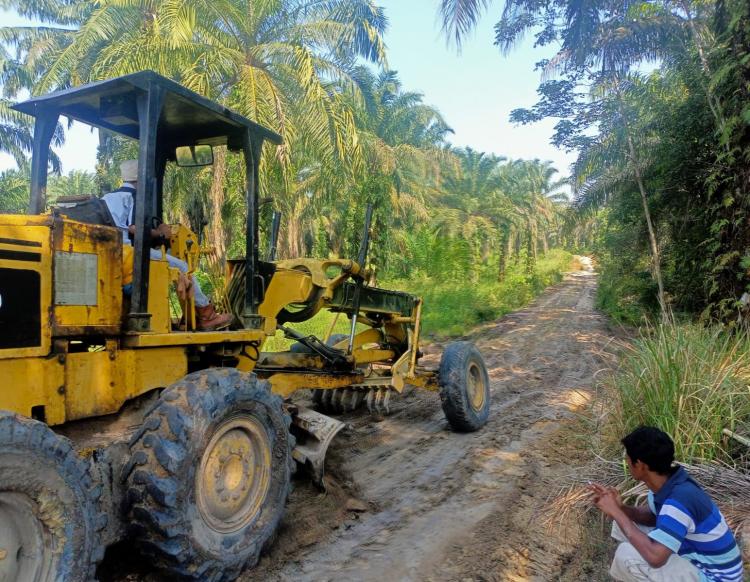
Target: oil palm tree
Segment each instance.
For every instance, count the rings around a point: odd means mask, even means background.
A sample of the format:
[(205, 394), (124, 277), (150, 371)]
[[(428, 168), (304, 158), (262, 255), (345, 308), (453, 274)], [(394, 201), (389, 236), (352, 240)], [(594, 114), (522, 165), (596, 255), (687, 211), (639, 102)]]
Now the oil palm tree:
[(17, 1), (5, 3), (35, 18), (43, 15), (55, 21), (56, 26), (4, 27), (2, 34), (4, 42), (16, 44), (22, 55), (27, 69), (38, 73), (34, 90), (39, 93), (150, 68), (208, 97), (223, 101), (253, 119), (280, 132), (289, 141), (302, 132), (317, 136), (321, 146), (328, 140), (329, 149), (340, 154), (352, 140), (350, 118), (340, 106), (332, 85), (348, 81), (351, 63), (361, 58), (378, 63), (386, 62), (382, 35), (387, 22), (381, 10), (369, 0), (273, 0), (249, 3), (245, 0), (220, 0), (208, 3), (201, 0), (110, 0), (64, 3), (50, 15), (46, 2)]
[(73, 170), (66, 175), (56, 176), (52, 178), (49, 182), (47, 190), (49, 200), (53, 202), (56, 198), (71, 196), (92, 196), (97, 194), (96, 174), (79, 170)]
[[(380, 231), (383, 238), (396, 227), (408, 228), (428, 218), (428, 206), (438, 190), (442, 164), (451, 156), (446, 151), (446, 137), (452, 131), (437, 110), (424, 103), (422, 94), (404, 91), (396, 73), (391, 71), (375, 72), (366, 67), (359, 67), (352, 72), (357, 86), (343, 93), (352, 111), (358, 134), (363, 161), (350, 176), (330, 177), (318, 181), (320, 186), (336, 184), (335, 190), (327, 189), (328, 214), (319, 217), (319, 222), (324, 224), (326, 231), (340, 234), (333, 237), (332, 246), (340, 252), (344, 238), (352, 239), (358, 237), (365, 203), (374, 203), (376, 211), (376, 221), (383, 227)], [(346, 199), (340, 196), (342, 185), (350, 194)], [(388, 242), (381, 240), (379, 248)]]

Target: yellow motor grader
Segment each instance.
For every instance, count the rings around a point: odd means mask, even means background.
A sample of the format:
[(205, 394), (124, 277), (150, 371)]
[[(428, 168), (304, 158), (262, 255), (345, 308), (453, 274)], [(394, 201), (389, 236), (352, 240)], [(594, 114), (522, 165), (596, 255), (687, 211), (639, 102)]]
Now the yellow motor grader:
[[(296, 390), (311, 389), (317, 409), (336, 412), (365, 404), (380, 414), (387, 412), (390, 398), (409, 385), (439, 392), (447, 421), (458, 431), (475, 431), (486, 423), (489, 412), (489, 380), (480, 352), (467, 341), (449, 345), (437, 371), (419, 367), (421, 300), (415, 296), (368, 285), (366, 268), (369, 215), (358, 259), (262, 261), (259, 256), (258, 162), (264, 142), (282, 143), (279, 135), (154, 73), (147, 71), (34, 98), (14, 107), (35, 118), (29, 215), (0, 215), (0, 581), (91, 581), (107, 546), (126, 538), (172, 579), (229, 580), (257, 562), (260, 552), (270, 543), (284, 510), (295, 463), (308, 466), (315, 480), (321, 480), (325, 450), (343, 423), (290, 401)], [(162, 245), (160, 258), (152, 258), (152, 225), (163, 217), (162, 194), (166, 165), (191, 166), (212, 163), (212, 146), (225, 146), (243, 157), (246, 170), (246, 257), (229, 262), (228, 291), (236, 323), (230, 330), (195, 331), (195, 308), (187, 296), (180, 317), (170, 311), (170, 291), (181, 276), (165, 259), (166, 251), (196, 267), (200, 251), (199, 238), (185, 226), (172, 225), (168, 251)], [(127, 245), (99, 198), (44, 210), (50, 140), (62, 116), (139, 141), (134, 243)], [(343, 337), (316, 338), (296, 332), (293, 326), (324, 309), (350, 317), (351, 333)], [(287, 352), (263, 352), (264, 341), (279, 329), (296, 342)]]

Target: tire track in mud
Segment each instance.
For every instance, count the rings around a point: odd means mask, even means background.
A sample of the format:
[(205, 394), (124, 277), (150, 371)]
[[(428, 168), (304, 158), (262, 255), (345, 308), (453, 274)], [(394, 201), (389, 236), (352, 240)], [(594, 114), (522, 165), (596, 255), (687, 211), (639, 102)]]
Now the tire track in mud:
[[(613, 338), (605, 317), (594, 310), (595, 276), (587, 272), (570, 273), (562, 283), (548, 289), (528, 307), (475, 330), (470, 337), (484, 355), (491, 378), (492, 412), (486, 428), (474, 434), (453, 433), (445, 421), (437, 394), (411, 391), (393, 405), (394, 413), (380, 423), (360, 412), (342, 418), (353, 427), (334, 442), (328, 467), (335, 473), (328, 494), (323, 495), (301, 481), (292, 497), (277, 543), (256, 569), (247, 572), (240, 580), (519, 580), (560, 578), (575, 551), (577, 534), (575, 523), (562, 536), (544, 530), (535, 513), (567, 476), (582, 448), (570, 431), (576, 412), (592, 399), (594, 375), (603, 365), (602, 353)], [(421, 364), (438, 366), (440, 346), (431, 346)]]

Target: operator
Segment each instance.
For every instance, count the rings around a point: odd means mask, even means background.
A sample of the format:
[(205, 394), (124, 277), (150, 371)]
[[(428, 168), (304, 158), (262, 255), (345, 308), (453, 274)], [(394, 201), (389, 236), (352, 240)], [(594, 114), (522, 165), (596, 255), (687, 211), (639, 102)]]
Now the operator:
[[(103, 196), (116, 226), (123, 231), (123, 241), (124, 245), (131, 245), (129, 235), (135, 235), (134, 214), (135, 198), (138, 175), (138, 160), (128, 160), (121, 163), (120, 167), (123, 184), (119, 189)], [(218, 314), (202, 290), (197, 279), (193, 274), (192, 281), (196, 311), (196, 324), (199, 331), (213, 331), (228, 327), (231, 323), (233, 318), (231, 314)], [(167, 253), (166, 258), (170, 267), (177, 268), (183, 273), (187, 273), (188, 269), (187, 263)], [(168, 225), (162, 224), (156, 229), (152, 229), (150, 234), (153, 238), (170, 236), (170, 230)], [(161, 251), (156, 249), (150, 249), (151, 259), (159, 260), (163, 258)]]
[(604, 513), (613, 519), (612, 537), (621, 542), (616, 551), (609, 574), (616, 580), (625, 581), (741, 582), (743, 575), (742, 559), (734, 537), (720, 511), (705, 491), (694, 481), (683, 467), (674, 464), (674, 443), (667, 434), (655, 427), (640, 427), (622, 439), (629, 471), (635, 480), (644, 482), (648, 488), (648, 507), (624, 505), (616, 489), (595, 483), (589, 485), (592, 501)]

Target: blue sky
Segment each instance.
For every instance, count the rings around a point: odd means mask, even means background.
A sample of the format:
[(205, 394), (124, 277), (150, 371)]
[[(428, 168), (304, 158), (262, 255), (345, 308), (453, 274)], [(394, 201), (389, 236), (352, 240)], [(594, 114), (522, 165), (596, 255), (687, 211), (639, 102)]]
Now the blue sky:
[[(549, 55), (549, 49), (534, 49), (530, 40), (504, 58), (493, 44), (493, 26), (499, 17), (499, 2), (481, 21), (475, 32), (467, 39), (460, 54), (442, 37), (437, 10), (438, 0), (379, 0), (385, 9), (391, 25), (385, 37), (390, 67), (398, 71), (405, 90), (423, 92), (425, 102), (437, 107), (455, 132), (451, 139), (454, 144), (513, 158), (538, 158), (552, 161), (564, 176), (574, 157), (549, 145), (553, 122), (547, 121), (530, 126), (515, 126), (509, 122), (510, 111), (516, 108), (531, 106), (536, 100), (536, 89), (539, 82), (539, 73), (534, 71), (534, 63)], [(59, 152), (65, 172), (73, 169), (94, 170), (97, 136), (87, 127), (76, 123), (69, 132), (66, 144)], [(0, 24), (13, 25), (24, 23), (16, 14), (0, 11)], [(15, 165), (10, 158), (0, 155), (0, 171)]]

